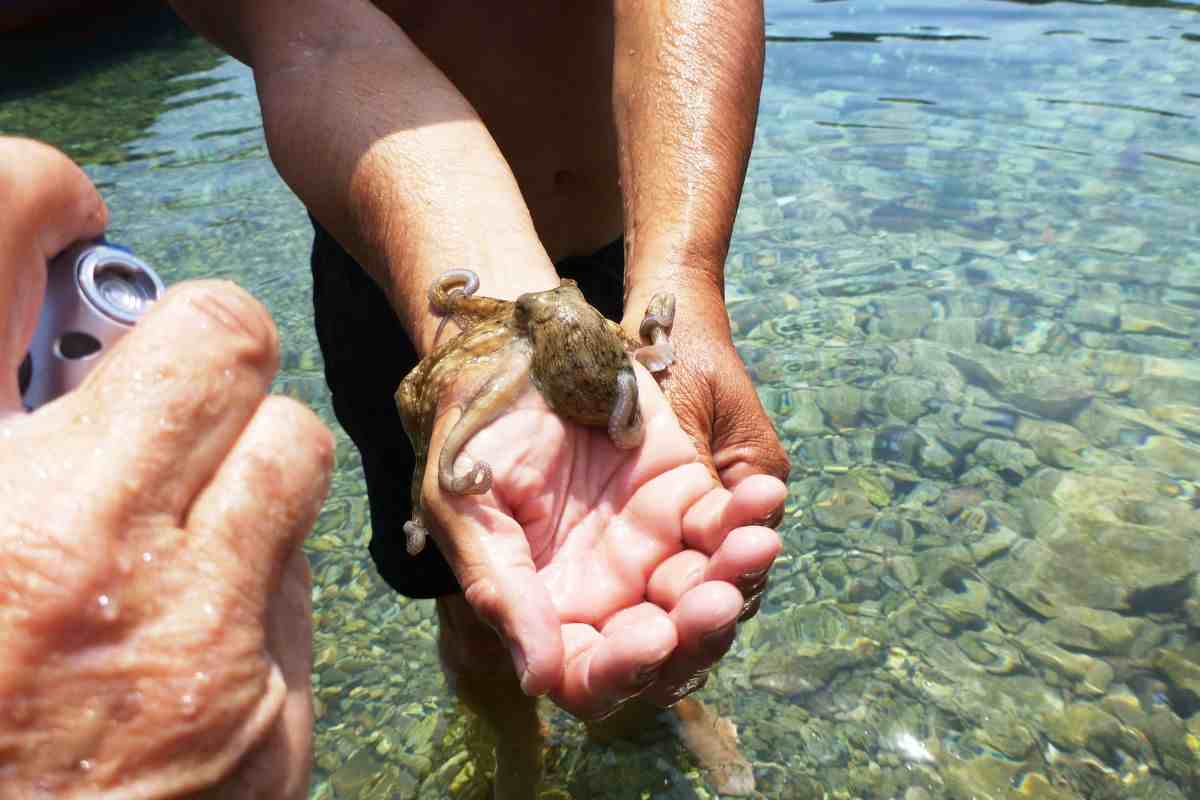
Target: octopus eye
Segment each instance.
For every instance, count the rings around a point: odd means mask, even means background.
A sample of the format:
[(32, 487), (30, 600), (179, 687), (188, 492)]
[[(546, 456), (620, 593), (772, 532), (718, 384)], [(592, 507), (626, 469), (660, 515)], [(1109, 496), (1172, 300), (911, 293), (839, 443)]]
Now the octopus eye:
[(523, 294), (516, 299), (514, 306), (514, 317), (516, 322), (523, 328), (527, 326), (533, 314), (534, 302), (530, 294)]
[(523, 326), (527, 326), (532, 323), (538, 323), (545, 322), (553, 316), (555, 304), (540, 293), (529, 293), (519, 296), (515, 303), (514, 313), (517, 323)]

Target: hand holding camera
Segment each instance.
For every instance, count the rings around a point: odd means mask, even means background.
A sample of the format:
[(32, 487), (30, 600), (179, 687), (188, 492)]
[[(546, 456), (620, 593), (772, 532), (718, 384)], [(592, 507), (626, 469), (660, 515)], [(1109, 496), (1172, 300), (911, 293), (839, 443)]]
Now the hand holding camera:
[[(85, 175), (59, 152), (33, 142), (0, 138), (0, 198), (6, 213), (0, 223), (0, 564), (0, 641), (0, 741), (7, 743), (4, 796), (165, 798), (212, 788), (221, 796), (305, 797), (311, 753), (310, 618), (307, 564), (299, 548), (323, 500), (332, 461), (332, 438), (316, 416), (296, 402), (266, 395), (279, 358), (276, 332), (265, 309), (241, 289), (225, 282), (192, 282), (175, 287), (150, 306), (136, 324), (108, 330), (104, 303), (129, 311), (162, 287), (132, 268), (132, 257), (82, 244), (68, 260), (71, 290), (47, 289), (46, 262), (75, 241), (91, 242), (104, 231), (105, 209)], [(31, 355), (30, 389), (48, 374), (53, 357), (76, 355), (97, 343), (100, 350), (63, 362), (92, 368), (78, 388), (26, 414), (18, 392), (18, 364)], [(30, 346), (43, 297), (53, 298), (43, 317), (43, 350)], [(52, 395), (72, 385), (68, 379), (47, 391)]]
[(126, 249), (100, 241), (74, 243), (51, 261), (47, 269), (46, 295), (30, 349), (20, 368), (19, 381), (24, 402), (32, 410), (77, 387), (103, 355), (127, 333), (165, 291), (162, 281), (152, 268)]

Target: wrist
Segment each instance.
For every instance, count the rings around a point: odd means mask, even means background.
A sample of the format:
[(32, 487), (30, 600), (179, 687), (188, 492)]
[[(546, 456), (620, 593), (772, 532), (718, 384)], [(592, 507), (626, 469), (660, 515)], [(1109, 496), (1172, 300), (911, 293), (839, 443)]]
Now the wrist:
[[(418, 353), (422, 358), (437, 346), (460, 332), (453, 325), (442, 326), (443, 318), (435, 313), (429, 304), (428, 289), (447, 270), (462, 268), (475, 272), (479, 278), (478, 296), (513, 301), (522, 294), (556, 288), (559, 284), (558, 275), (541, 245), (535, 239), (531, 242), (515, 242), (511, 246), (491, 245), (483, 240), (467, 257), (424, 259), (405, 272), (404, 277), (393, 285), (403, 286), (404, 296), (391, 298)], [(435, 339), (440, 328), (441, 336)]]
[(421, 356), (431, 351), (440, 319), (432, 316), (426, 294), (431, 283), (448, 269), (471, 269), (480, 276), (479, 294), (509, 299), (526, 291), (556, 287), (558, 279), (538, 236), (517, 183), (505, 159), (470, 102), (398, 27), (366, 10), (367, 19), (346, 22), (349, 29), (363, 38), (338, 39), (315, 57), (302, 48), (286, 47), (255, 60), (255, 74), (262, 102), (267, 139), (278, 170), (314, 216), (386, 293), (393, 310)]
[(683, 338), (696, 337), (711, 341), (732, 340), (732, 334), (724, 300), (723, 277), (721, 273), (692, 266), (672, 266), (665, 264), (658, 269), (644, 270), (636, 276), (631, 272), (628, 281), (622, 326), (635, 336), (652, 298), (661, 291), (675, 295), (676, 307), (671, 336)]
[(725, 308), (725, 288), (724, 253), (719, 260), (713, 258), (681, 257), (676, 252), (654, 255), (644, 254), (633, 260), (626, 271), (624, 328), (636, 333), (651, 299), (663, 290), (676, 296), (676, 317), (671, 331), (685, 332), (696, 331), (696, 336), (733, 338)]

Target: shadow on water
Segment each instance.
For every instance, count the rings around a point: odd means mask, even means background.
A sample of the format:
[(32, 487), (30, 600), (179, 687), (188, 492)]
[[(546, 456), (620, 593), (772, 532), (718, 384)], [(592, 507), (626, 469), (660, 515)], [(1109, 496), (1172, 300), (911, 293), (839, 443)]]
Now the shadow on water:
[[(5, 69), (0, 74), (0, 133), (38, 138), (62, 149), (82, 165), (128, 162), (133, 156), (126, 148), (149, 128), (162, 112), (174, 106), (171, 98), (214, 82), (210, 79), (178, 79), (182, 75), (209, 70), (218, 64), (222, 56), (191, 33), (169, 9), (136, 4), (126, 14), (105, 14), (56, 26), (0, 36), (0, 47), (4, 48)], [(165, 52), (172, 54), (170, 59), (154, 57)]]

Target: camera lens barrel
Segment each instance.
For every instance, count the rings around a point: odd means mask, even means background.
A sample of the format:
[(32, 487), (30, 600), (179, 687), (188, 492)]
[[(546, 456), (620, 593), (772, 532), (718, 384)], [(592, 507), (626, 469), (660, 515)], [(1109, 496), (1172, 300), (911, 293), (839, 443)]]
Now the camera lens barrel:
[(101, 356), (124, 335), (165, 291), (164, 284), (152, 268), (125, 248), (101, 241), (77, 243), (52, 260), (48, 267), (46, 295), (22, 377), (24, 403), (32, 410), (79, 385)]

